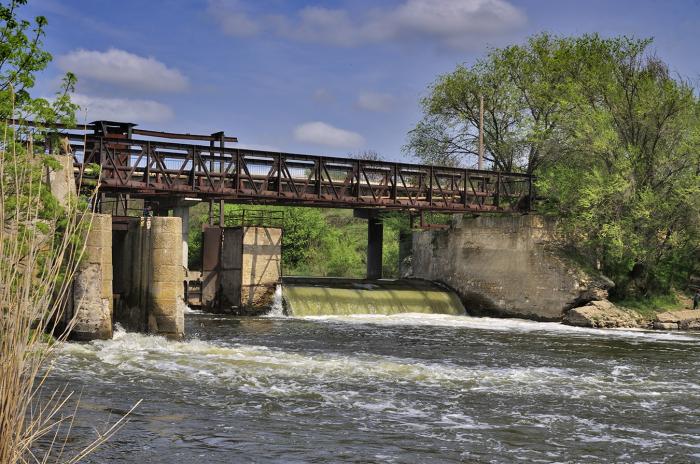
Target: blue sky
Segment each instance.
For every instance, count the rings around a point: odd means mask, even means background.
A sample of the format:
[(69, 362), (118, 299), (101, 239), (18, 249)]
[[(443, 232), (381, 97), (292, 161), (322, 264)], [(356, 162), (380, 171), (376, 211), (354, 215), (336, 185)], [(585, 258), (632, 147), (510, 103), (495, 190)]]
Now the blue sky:
[(492, 47), (525, 41), (526, 36), (543, 31), (566, 35), (598, 32), (604, 35), (627, 35), (655, 38), (654, 50), (675, 72), (699, 85), (700, 79), (700, 1), (446, 0), (329, 1), (237, 0), (167, 1), (81, 1), (31, 0), (24, 13), (47, 16), (49, 22), (45, 47), (55, 59), (38, 80), (35, 95), (51, 96), (65, 70), (75, 71), (79, 79), (76, 101), (86, 107), (78, 119), (129, 120), (143, 128), (198, 133), (225, 132), (239, 137), (240, 145), (284, 151), (336, 155), (372, 149), (388, 159), (401, 160), (406, 134), (421, 117), (419, 99), (437, 75), (451, 71), (459, 63), (471, 63)]

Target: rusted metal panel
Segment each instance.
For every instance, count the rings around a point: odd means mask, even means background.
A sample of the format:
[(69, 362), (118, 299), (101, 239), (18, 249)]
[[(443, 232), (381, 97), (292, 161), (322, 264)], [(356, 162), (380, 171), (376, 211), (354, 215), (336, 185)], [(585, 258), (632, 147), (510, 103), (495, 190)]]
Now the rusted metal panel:
[[(101, 165), (100, 187), (103, 192), (126, 193), (143, 198), (172, 194), (217, 201), (230, 201), (269, 204), (356, 208), (379, 208), (396, 210), (462, 212), (503, 212), (529, 210), (534, 196), (532, 176), (520, 173), (508, 173), (483, 170), (337, 158), (226, 147), (224, 142), (231, 141), (220, 133), (200, 137), (211, 142), (209, 146), (182, 143), (170, 140), (138, 140), (133, 135), (152, 135), (153, 131), (129, 129), (132, 138), (124, 138), (125, 134), (99, 133), (95, 135), (69, 134), (76, 157), (76, 166), (82, 174), (85, 164), (96, 163)], [(167, 139), (184, 139), (186, 134), (157, 133)]]
[(202, 272), (208, 272), (220, 269), (220, 261), (222, 241), (222, 229), (219, 227), (205, 227), (202, 233)]

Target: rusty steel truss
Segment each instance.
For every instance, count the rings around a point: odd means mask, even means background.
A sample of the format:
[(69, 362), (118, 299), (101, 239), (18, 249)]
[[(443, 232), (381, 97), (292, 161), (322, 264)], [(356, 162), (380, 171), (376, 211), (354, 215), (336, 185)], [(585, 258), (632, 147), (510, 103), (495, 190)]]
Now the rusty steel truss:
[[(237, 140), (220, 133), (204, 136), (137, 130), (130, 124), (100, 121), (84, 127), (93, 133), (62, 133), (69, 139), (75, 162), (76, 174), (85, 181), (90, 179), (99, 180), (100, 191), (109, 194), (125, 194), (148, 199), (186, 197), (244, 203), (356, 208), (379, 208), (424, 211), (471, 212), (529, 211), (533, 195), (533, 177), (524, 174), (380, 161), (286, 153), (230, 147), (225, 144)], [(173, 139), (209, 140), (209, 145), (182, 143)], [(102, 169), (92, 169), (96, 165)]]

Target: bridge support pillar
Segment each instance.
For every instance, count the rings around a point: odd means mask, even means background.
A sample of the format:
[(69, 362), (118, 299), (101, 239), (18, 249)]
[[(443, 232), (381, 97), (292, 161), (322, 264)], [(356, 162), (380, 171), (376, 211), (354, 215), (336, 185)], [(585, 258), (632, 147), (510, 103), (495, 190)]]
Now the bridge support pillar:
[(182, 224), (182, 265), (185, 269), (189, 270), (188, 261), (188, 246), (189, 224), (189, 206), (175, 206), (173, 209), (173, 216), (180, 217)]
[(114, 253), (113, 257), (115, 278), (114, 284), (115, 300), (114, 320), (122, 325), (128, 330), (153, 333), (171, 338), (180, 338), (184, 333), (184, 270), (182, 264), (181, 227), (181, 219), (177, 217), (154, 216), (150, 217), (134, 218), (128, 222), (126, 230), (114, 231)]
[(181, 237), (182, 226), (180, 218), (174, 217), (153, 217), (150, 229), (150, 258), (147, 307), (148, 313), (148, 331), (173, 338), (178, 338), (184, 335), (184, 295), (182, 258)]
[(383, 224), (380, 218), (376, 215), (370, 214), (368, 218), (368, 226), (367, 263), (367, 279), (382, 279), (382, 261), (383, 239)]
[(66, 321), (75, 316), (75, 321), (71, 331), (71, 338), (75, 340), (86, 341), (98, 339), (111, 339), (112, 333), (112, 221), (110, 216), (105, 214), (93, 214), (91, 229), (87, 236), (85, 254), (79, 268), (74, 277), (72, 288), (72, 297), (68, 303), (68, 307), (65, 315)]

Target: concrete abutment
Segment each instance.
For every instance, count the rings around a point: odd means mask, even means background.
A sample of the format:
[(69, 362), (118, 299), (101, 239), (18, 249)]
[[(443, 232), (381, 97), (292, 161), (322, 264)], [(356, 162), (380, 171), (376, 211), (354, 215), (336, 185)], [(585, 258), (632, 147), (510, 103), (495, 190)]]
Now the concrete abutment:
[(571, 262), (559, 248), (556, 238), (556, 223), (538, 215), (460, 217), (449, 229), (418, 231), (404, 235), (400, 250), (400, 276), (407, 278), (418, 278), (440, 282), (456, 290), (469, 314), (479, 316), (515, 317), (549, 321), (561, 321), (566, 311), (589, 301), (605, 299), (612, 282), (602, 276), (588, 273), (575, 263)]

